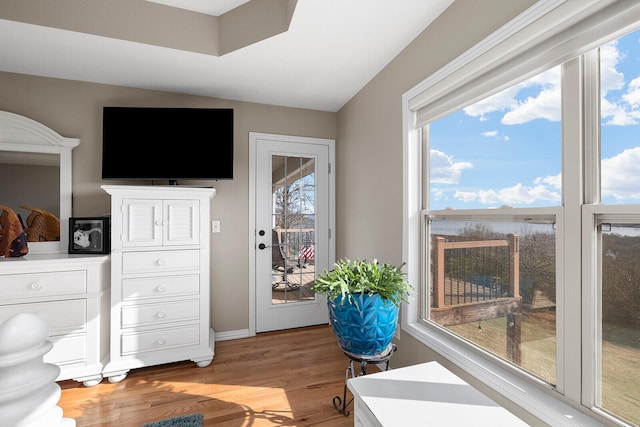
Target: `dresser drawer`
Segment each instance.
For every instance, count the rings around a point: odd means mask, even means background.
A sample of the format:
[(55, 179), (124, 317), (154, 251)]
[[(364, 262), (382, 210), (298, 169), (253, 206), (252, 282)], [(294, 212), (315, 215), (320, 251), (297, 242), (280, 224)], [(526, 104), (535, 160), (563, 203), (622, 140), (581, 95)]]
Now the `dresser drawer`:
[(169, 322), (194, 321), (198, 321), (199, 317), (199, 300), (178, 301), (171, 301), (163, 303), (128, 306), (122, 307), (122, 328), (126, 328), (162, 324)]
[(53, 348), (48, 353), (44, 355), (43, 360), (46, 363), (52, 363), (61, 366), (80, 363), (86, 363), (86, 355), (85, 351), (86, 347), (86, 336), (82, 334), (78, 335), (53, 337), (49, 339), (53, 344)]
[(86, 300), (82, 299), (76, 300), (54, 301), (48, 302), (10, 305), (0, 306), (0, 324), (12, 316), (19, 313), (31, 313), (37, 315), (43, 319), (49, 327), (50, 336), (58, 335), (73, 332), (84, 331), (86, 322)]
[(122, 300), (126, 301), (157, 297), (184, 295), (198, 295), (200, 278), (198, 274), (193, 275), (163, 276), (146, 278), (122, 279)]
[(77, 293), (87, 293), (86, 271), (59, 271), (61, 272), (41, 273), (35, 273), (0, 275), (0, 281), (2, 284), (0, 287), (0, 299), (11, 298), (39, 298), (51, 296), (72, 294)]
[(121, 335), (121, 355), (131, 355), (136, 353), (151, 352), (174, 348), (199, 345), (199, 325), (195, 325), (189, 327), (158, 330), (137, 333), (125, 334)]
[(167, 271), (175, 271), (191, 269), (195, 270), (199, 269), (199, 250), (182, 250), (178, 251), (160, 251), (138, 252), (126, 252), (122, 254), (122, 274), (149, 273), (159, 273)]

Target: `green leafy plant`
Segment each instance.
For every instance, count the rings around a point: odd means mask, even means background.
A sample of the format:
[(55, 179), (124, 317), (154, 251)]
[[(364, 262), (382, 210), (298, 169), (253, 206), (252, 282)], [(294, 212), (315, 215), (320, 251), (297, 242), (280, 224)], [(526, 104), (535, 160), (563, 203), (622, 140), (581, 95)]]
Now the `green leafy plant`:
[(406, 273), (401, 270), (405, 263), (397, 266), (388, 263), (380, 264), (376, 259), (369, 263), (365, 260), (356, 260), (342, 259), (334, 264), (334, 269), (329, 271), (325, 268), (312, 288), (314, 292), (327, 295), (329, 299), (333, 300), (342, 295), (341, 304), (346, 300), (352, 304), (352, 294), (377, 294), (384, 300), (391, 302), (398, 307), (402, 301), (407, 302), (405, 295), (410, 295), (414, 288), (405, 280)]

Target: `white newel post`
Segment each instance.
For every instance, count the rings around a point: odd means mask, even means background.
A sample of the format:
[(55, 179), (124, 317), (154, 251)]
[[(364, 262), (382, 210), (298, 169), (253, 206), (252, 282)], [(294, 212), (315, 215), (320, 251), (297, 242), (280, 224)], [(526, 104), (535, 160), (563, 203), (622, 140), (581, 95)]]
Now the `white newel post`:
[(55, 365), (43, 362), (43, 356), (50, 351), (53, 345), (48, 339), (50, 329), (43, 319), (33, 314), (23, 313), (12, 316), (0, 325), (0, 426), (25, 427), (75, 427), (75, 420), (63, 417), (63, 411), (57, 404), (61, 395), (61, 389), (55, 381), (61, 370)]

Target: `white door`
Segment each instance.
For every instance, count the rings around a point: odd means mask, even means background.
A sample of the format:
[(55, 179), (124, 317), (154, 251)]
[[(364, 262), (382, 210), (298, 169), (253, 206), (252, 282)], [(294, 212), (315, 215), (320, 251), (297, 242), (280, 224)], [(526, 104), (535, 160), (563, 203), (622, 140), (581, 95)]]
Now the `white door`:
[(314, 293), (310, 288), (319, 274), (333, 262), (334, 252), (330, 231), (333, 224), (333, 183), (330, 167), (334, 149), (332, 140), (251, 133), (250, 138), (253, 173), (252, 192), (255, 201), (252, 246), (254, 261), (255, 333), (329, 323), (325, 297)]

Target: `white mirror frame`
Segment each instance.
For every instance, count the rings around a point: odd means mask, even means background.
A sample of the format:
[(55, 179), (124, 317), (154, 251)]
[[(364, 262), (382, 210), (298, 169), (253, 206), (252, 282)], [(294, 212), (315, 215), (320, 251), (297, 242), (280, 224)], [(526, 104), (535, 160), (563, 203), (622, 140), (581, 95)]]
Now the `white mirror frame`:
[(29, 254), (46, 253), (57, 253), (68, 252), (68, 219), (72, 215), (72, 149), (79, 145), (80, 140), (76, 138), (69, 138), (63, 137), (53, 130), (38, 122), (27, 117), (4, 111), (0, 111), (0, 151), (58, 154), (60, 158), (59, 164), (60, 172), (60, 242), (29, 242)]

